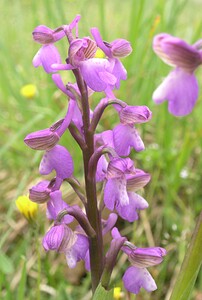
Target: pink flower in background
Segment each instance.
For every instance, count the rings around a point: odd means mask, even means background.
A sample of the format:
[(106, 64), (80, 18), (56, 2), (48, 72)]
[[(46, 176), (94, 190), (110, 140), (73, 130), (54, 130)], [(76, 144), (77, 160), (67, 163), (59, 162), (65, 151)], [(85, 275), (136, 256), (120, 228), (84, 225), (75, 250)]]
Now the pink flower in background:
[(166, 100), (168, 101), (168, 109), (170, 113), (176, 116), (184, 116), (191, 113), (197, 100), (198, 96), (198, 84), (194, 72), (202, 63), (202, 50), (199, 50), (197, 46), (198, 44), (193, 45), (189, 45), (184, 41), (180, 39), (165, 33), (162, 33), (154, 37), (153, 48), (156, 54), (167, 64), (174, 68), (164, 80), (161, 84), (154, 92), (152, 97), (155, 103), (159, 104)]

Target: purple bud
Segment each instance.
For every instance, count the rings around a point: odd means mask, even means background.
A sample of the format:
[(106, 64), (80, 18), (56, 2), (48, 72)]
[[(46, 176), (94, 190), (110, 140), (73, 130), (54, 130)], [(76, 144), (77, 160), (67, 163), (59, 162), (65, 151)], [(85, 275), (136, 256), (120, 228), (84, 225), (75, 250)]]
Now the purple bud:
[(46, 251), (53, 250), (57, 251), (58, 252), (64, 252), (71, 248), (74, 244), (76, 241), (77, 237), (73, 232), (68, 226), (64, 224), (59, 224), (61, 225), (56, 225), (50, 228), (50, 229), (46, 234), (43, 239), (42, 244), (43, 242), (43, 246)]
[(111, 51), (114, 57), (119, 57), (119, 58), (128, 56), (132, 52), (132, 48), (130, 44), (127, 40), (123, 39), (117, 39), (110, 43), (111, 49)]

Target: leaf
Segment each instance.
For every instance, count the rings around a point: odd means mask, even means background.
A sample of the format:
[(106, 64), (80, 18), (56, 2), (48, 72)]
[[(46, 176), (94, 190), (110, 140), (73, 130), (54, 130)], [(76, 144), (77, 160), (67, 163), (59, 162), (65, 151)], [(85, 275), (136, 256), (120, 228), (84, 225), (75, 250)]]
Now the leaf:
[(112, 289), (109, 291), (108, 291), (103, 288), (101, 284), (99, 284), (97, 288), (93, 297), (93, 300), (112, 300), (113, 298), (113, 289)]
[(9, 274), (13, 272), (14, 271), (14, 267), (12, 262), (7, 256), (7, 255), (1, 252), (0, 253), (0, 268), (1, 272), (5, 274)]
[(191, 242), (186, 255), (185, 256), (182, 266), (172, 293), (170, 300), (186, 300), (190, 299), (193, 288), (198, 274), (202, 263), (202, 253), (201, 249), (202, 241), (202, 212), (201, 212), (193, 234)]

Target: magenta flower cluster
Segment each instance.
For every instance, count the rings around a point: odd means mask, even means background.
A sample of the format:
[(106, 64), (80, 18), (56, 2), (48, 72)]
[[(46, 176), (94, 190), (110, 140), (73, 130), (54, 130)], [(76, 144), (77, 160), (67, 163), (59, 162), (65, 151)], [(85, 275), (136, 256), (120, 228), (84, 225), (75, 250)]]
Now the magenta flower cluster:
[[(150, 292), (157, 288), (154, 280), (146, 268), (161, 263), (166, 252), (163, 248), (158, 247), (150, 248), (139, 248), (128, 241), (126, 237), (121, 236), (118, 230), (115, 226), (118, 216), (128, 222), (132, 222), (138, 219), (138, 211), (148, 208), (148, 202), (137, 192), (150, 181), (150, 174), (135, 167), (133, 162), (129, 157), (131, 150), (140, 151), (144, 150), (144, 144), (138, 132), (138, 125), (150, 121), (152, 114), (147, 106), (131, 106), (114, 96), (114, 90), (119, 89), (121, 80), (126, 80), (127, 73), (120, 59), (129, 55), (132, 50), (130, 43), (126, 40), (120, 39), (115, 40), (110, 43), (103, 40), (97, 28), (91, 28), (92, 37), (78, 37), (78, 23), (81, 16), (77, 16), (70, 24), (61, 26), (53, 30), (43, 25), (36, 27), (33, 32), (33, 37), (35, 41), (42, 45), (33, 60), (33, 65), (37, 67), (42, 66), (46, 73), (52, 73), (52, 79), (57, 88), (63, 92), (67, 99), (67, 111), (66, 115), (48, 128), (28, 134), (25, 139), (25, 143), (33, 149), (44, 151), (39, 170), (41, 175), (55, 174), (51, 180), (43, 180), (30, 189), (29, 196), (32, 201), (39, 203), (47, 203), (47, 218), (53, 221), (53, 224), (43, 238), (43, 246), (46, 251), (53, 250), (64, 254), (69, 267), (74, 268), (79, 260), (83, 260), (87, 270), (91, 272), (93, 293), (100, 282), (104, 287), (108, 288), (110, 277), (118, 255), (121, 250), (127, 255), (130, 265), (123, 277), (124, 286), (130, 292), (137, 294), (142, 287)], [(67, 131), (68, 130), (81, 149), (83, 156), (85, 187), (81, 185), (79, 181), (73, 174), (74, 170), (73, 159), (68, 150), (63, 146), (59, 144), (61, 136)], [(107, 106), (112, 106), (119, 119), (119, 123), (114, 128), (102, 132), (98, 131), (98, 124)], [(62, 197), (61, 186), (68, 181), (81, 201), (81, 206), (67, 204)], [(55, 43), (64, 38), (68, 43), (68, 56), (63, 64)], [(93, 111), (90, 107), (89, 98), (95, 92), (102, 92), (102, 98)], [(73, 72), (75, 79), (74, 83), (63, 82), (60, 70)], [(107, 248), (103, 246), (103, 237), (111, 231), (111, 244)], [(100, 59), (96, 54), (98, 49), (102, 50), (106, 57)], [(103, 184), (103, 193), (98, 197), (96, 188)], [(75, 220), (79, 223), (74, 231), (70, 224)], [(103, 219), (103, 213), (109, 211), (107, 219)]]

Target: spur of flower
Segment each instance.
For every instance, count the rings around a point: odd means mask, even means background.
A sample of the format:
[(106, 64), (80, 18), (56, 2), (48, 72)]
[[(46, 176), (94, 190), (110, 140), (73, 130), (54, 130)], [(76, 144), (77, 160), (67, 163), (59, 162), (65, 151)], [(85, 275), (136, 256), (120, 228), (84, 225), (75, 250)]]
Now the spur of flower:
[(202, 64), (202, 59), (201, 40), (192, 45), (187, 44), (186, 42), (178, 38), (165, 33), (162, 33), (154, 37), (153, 44), (153, 49), (156, 54), (167, 64), (174, 68), (154, 92), (152, 97), (155, 103), (159, 104), (166, 100), (168, 101), (168, 109), (170, 113), (176, 116), (183, 116), (187, 115), (191, 113), (197, 100), (198, 96), (198, 83), (194, 73), (197, 68)]

